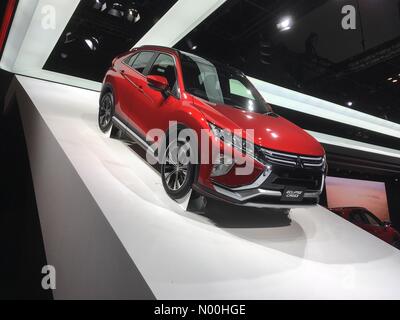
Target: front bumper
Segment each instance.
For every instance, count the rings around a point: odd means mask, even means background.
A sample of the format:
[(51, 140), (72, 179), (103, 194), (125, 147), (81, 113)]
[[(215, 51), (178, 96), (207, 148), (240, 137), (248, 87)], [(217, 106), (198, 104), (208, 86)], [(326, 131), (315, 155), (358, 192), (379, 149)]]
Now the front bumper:
[[(201, 186), (196, 186), (195, 189), (199, 192), (211, 197), (227, 202), (238, 205), (255, 207), (284, 208), (308, 207), (317, 205), (324, 187), (326, 170), (290, 167), (275, 164), (266, 169), (254, 182), (248, 185), (237, 187), (228, 186), (214, 181), (212, 190)], [(283, 200), (283, 195), (286, 187), (299, 188), (304, 191), (304, 195), (301, 201), (296, 202)]]

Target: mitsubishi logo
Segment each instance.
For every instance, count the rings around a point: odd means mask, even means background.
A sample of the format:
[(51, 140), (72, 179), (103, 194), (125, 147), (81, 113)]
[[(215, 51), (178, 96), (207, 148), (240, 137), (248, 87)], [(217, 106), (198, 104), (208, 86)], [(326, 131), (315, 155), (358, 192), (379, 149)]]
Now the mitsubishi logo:
[(300, 157), (297, 157), (296, 164), (297, 167), (304, 168), (304, 165)]

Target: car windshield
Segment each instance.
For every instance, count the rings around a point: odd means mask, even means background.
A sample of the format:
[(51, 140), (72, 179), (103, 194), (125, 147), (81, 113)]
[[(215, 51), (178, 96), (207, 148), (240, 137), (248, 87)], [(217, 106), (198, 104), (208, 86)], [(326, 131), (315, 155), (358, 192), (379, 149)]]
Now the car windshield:
[(264, 100), (260, 94), (245, 76), (235, 69), (216, 64), (202, 58), (186, 53), (182, 53), (181, 59), (185, 90), (189, 93), (212, 103), (228, 105), (245, 110), (264, 114), (272, 112), (271, 108)]

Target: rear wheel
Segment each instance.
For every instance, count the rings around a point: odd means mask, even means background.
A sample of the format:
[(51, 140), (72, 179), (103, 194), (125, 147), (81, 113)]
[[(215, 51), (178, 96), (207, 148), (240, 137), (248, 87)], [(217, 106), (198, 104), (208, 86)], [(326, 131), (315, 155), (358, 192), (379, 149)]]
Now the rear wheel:
[(173, 199), (180, 199), (185, 197), (191, 190), (194, 179), (195, 171), (195, 164), (190, 163), (188, 155), (190, 152), (190, 146), (183, 141), (176, 141), (169, 144), (163, 157), (161, 167), (161, 175), (164, 188), (168, 195)]
[(112, 124), (112, 118), (114, 114), (114, 98), (112, 93), (110, 92), (106, 92), (102, 97), (100, 101), (99, 111), (98, 116), (98, 122), (100, 129), (104, 132), (106, 132), (111, 128)]

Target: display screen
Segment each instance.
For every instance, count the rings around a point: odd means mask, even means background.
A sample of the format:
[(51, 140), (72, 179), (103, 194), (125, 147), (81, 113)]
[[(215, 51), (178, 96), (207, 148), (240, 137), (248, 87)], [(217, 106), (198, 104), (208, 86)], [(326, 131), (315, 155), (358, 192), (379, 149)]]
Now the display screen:
[(385, 184), (386, 183), (372, 181), (360, 180), (332, 177), (327, 177), (326, 182), (326, 188), (328, 204), (328, 208), (345, 207), (362, 207), (367, 209), (370, 211), (383, 221), (390, 221)]

